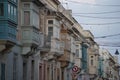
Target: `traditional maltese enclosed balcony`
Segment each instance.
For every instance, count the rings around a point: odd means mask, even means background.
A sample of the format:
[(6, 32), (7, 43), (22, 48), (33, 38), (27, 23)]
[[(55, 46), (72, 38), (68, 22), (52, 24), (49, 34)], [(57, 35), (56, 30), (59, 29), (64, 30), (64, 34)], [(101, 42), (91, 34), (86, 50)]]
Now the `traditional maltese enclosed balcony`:
[[(8, 0), (10, 1), (6, 0), (0, 0), (0, 53), (2, 50), (2, 54), (4, 51), (9, 51), (16, 43), (17, 41), (16, 40), (17, 26), (17, 1), (15, 0)], [(13, 4), (14, 2), (14, 6)]]
[(50, 40), (47, 38), (43, 48), (42, 47), (41, 52), (49, 52), (49, 53), (54, 55), (57, 56), (61, 56), (64, 52), (64, 42), (62, 41), (60, 41), (52, 37), (51, 38)]
[[(61, 67), (65, 67), (69, 65), (70, 60), (71, 48), (71, 42), (70, 37), (68, 33), (67, 29), (62, 28), (61, 31), (61, 36), (60, 36), (62, 41), (64, 42), (64, 47), (65, 45), (64, 49), (64, 53), (60, 58), (59, 56), (59, 60), (61, 63)], [(62, 24), (62, 26), (63, 26), (63, 25)]]
[(39, 7), (40, 3), (42, 5), (38, 0), (35, 1), (38, 1), (38, 5), (37, 2), (33, 2), (36, 0), (30, 1), (23, 0), (22, 4), (21, 8), (22, 6), (21, 15), (21, 23), (22, 33), (22, 37), (23, 49), (22, 54), (25, 55), (29, 53), (30, 54), (36, 53), (36, 50), (37, 52), (39, 45), (40, 47), (42, 42), (43, 36), (40, 32), (39, 23), (39, 9), (40, 5)]
[[(43, 34), (41, 34), (38, 29), (35, 28), (33, 26), (29, 26), (28, 27), (26, 26), (26, 27), (22, 27), (23, 34), (22, 34), (22, 43), (23, 43), (23, 54), (27, 54), (27, 53), (32, 52), (32, 51), (35, 52), (35, 50), (37, 50), (39, 46), (40, 47), (42, 45), (43, 42)], [(33, 50), (34, 50), (34, 51)]]

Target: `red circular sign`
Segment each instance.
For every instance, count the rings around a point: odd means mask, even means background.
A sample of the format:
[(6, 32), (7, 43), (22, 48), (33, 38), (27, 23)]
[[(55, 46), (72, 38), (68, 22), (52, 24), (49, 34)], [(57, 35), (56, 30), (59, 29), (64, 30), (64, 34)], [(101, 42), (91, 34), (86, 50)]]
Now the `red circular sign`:
[(74, 66), (72, 69), (73, 72), (78, 72), (79, 69), (78, 66)]

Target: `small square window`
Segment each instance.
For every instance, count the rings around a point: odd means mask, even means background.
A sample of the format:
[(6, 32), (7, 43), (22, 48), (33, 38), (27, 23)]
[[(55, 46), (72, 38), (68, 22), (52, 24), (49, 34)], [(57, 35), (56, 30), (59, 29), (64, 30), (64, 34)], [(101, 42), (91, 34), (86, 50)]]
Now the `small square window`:
[(48, 20), (48, 24), (53, 24), (53, 20)]
[(29, 8), (30, 6), (30, 4), (29, 3), (25, 3), (24, 6), (24, 8)]

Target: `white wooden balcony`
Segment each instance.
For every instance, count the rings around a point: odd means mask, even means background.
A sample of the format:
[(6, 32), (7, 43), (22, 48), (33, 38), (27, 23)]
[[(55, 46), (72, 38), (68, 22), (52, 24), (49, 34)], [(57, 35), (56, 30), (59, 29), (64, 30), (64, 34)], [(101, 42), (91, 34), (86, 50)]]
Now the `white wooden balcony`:
[(50, 51), (54, 53), (54, 55), (58, 56), (63, 54), (64, 52), (64, 42), (56, 40), (53, 38), (51, 40), (51, 47)]
[(44, 47), (40, 50), (44, 52), (49, 52), (56, 56), (60, 56), (60, 55), (64, 54), (64, 42), (62, 41), (60, 41), (52, 37), (51, 40), (47, 41), (49, 40), (46, 40)]
[(23, 30), (22, 41), (23, 46), (22, 53), (24, 55), (28, 54), (29, 53), (34, 53), (38, 48), (43, 46), (43, 34), (42, 34), (38, 31), (33, 29), (33, 28), (28, 27), (28, 28), (21, 29)]

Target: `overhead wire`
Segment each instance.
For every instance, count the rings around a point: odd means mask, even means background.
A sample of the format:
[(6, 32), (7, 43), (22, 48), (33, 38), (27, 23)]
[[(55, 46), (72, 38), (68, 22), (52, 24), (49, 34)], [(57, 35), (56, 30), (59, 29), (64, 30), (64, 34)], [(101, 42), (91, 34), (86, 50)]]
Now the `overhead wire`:
[(120, 22), (112, 22), (110, 23), (79, 23), (82, 25), (107, 25), (116, 24), (120, 24)]
[[(76, 15), (83, 17), (95, 18), (102, 19), (120, 19), (120, 17), (98, 17), (90, 16), (78, 15), (81, 14), (106, 14), (115, 13), (119, 13), (120, 11), (109, 11), (107, 12), (102, 12), (88, 13), (73, 13), (73, 15), (74, 15), (78, 16)], [(99, 4), (94, 4), (86, 3), (75, 1), (69, 0), (65, 0), (68, 2), (70, 2), (79, 4), (83, 4), (97, 6), (101, 6), (105, 7), (103, 6), (114, 7), (120, 7), (120, 5), (113, 5)], [(92, 23), (81, 23), (79, 24), (86, 25), (105, 25), (116, 24), (120, 24), (120, 22), (112, 22), (110, 23), (94, 23), (96, 24)], [(118, 34), (109, 35), (105, 36), (95, 37), (96, 38), (104, 38), (116, 36), (120, 35), (120, 33)], [(112, 45), (108, 44), (110, 45), (107, 45), (103, 44), (105, 45), (99, 44), (99, 46), (113, 47), (120, 47), (120, 45), (114, 45), (116, 44)]]
[[(77, 16), (89, 18), (104, 19), (114, 19), (115, 20), (120, 19), (120, 17), (101, 17), (91, 16), (81, 15), (77, 14), (73, 14), (73, 16)], [(108, 23), (81, 23), (79, 24), (86, 25), (107, 25), (116, 24), (120, 24), (120, 22), (112, 22)], [(120, 12), (120, 11), (117, 11), (113, 12), (115, 11), (111, 11), (109, 12), (102, 12), (104, 13), (100, 12), (102, 13), (97, 13), (95, 14), (100, 14), (103, 13), (101, 14), (107, 13), (111, 13)], [(66, 0), (68, 2), (73, 0)], [(73, 2), (77, 2), (77, 3), (79, 2), (75, 1)], [(94, 14), (94, 13), (90, 13), (93, 14)], [(119, 4), (119, 6), (120, 6), (120, 5)]]
[(105, 7), (103, 6), (114, 7), (120, 7), (120, 5), (114, 4), (110, 5), (104, 4), (95, 4), (87, 3), (76, 1), (71, 0), (67, 0), (65, 1), (75, 3), (79, 4), (83, 4), (95, 6), (101, 6)]
[(99, 44), (99, 46), (103, 46), (110, 47), (120, 47), (120, 45), (116, 46), (118, 45), (103, 45)]
[(110, 47), (120, 47), (120, 42), (114, 43), (103, 43), (105, 44), (98, 42), (97, 42), (99, 46), (103, 46)]
[(73, 16), (78, 16), (82, 17), (91, 18), (104, 19), (120, 19), (120, 17), (102, 17), (90, 16), (81, 15), (77, 14), (79, 15), (75, 15)]
[(110, 37), (119, 36), (120, 34), (120, 33), (116, 34), (108, 35), (105, 36), (95, 37), (95, 39), (101, 38), (105, 38)]
[(107, 11), (109, 12), (105, 11), (107, 12), (94, 12), (82, 13), (72, 13), (73, 15), (76, 14), (74, 15), (79, 14), (107, 14), (116, 13), (120, 13), (120, 11)]

